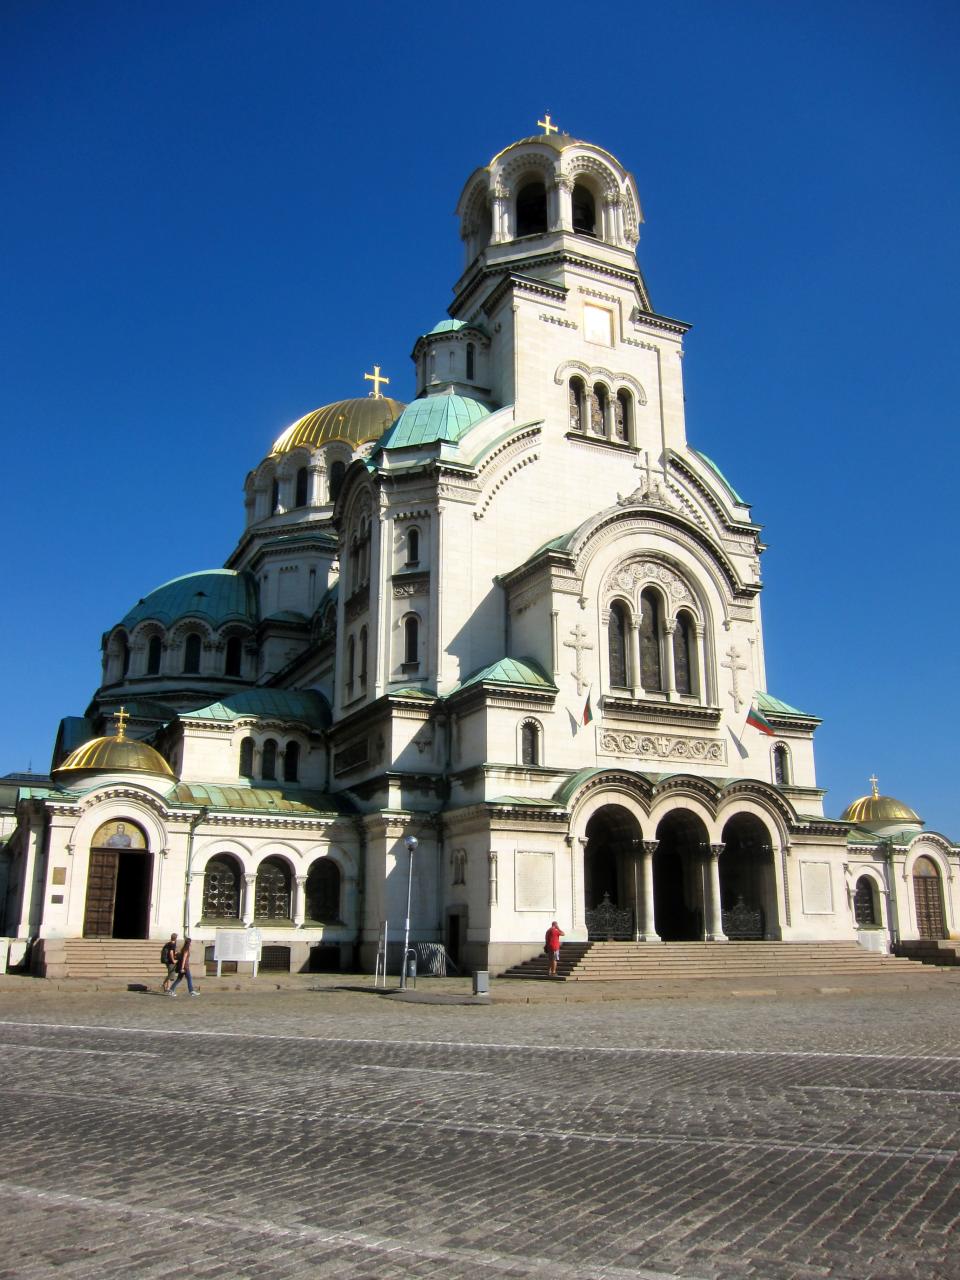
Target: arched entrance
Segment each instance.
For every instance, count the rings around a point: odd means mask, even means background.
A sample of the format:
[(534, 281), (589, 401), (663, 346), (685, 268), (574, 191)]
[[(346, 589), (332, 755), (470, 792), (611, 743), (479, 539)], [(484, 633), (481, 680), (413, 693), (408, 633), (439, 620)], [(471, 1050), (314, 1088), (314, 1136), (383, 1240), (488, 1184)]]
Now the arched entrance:
[(591, 936), (620, 937), (634, 937), (636, 915), (636, 858), (640, 845), (641, 832), (637, 820), (629, 810), (616, 804), (608, 804), (597, 810), (588, 820), (585, 831), (586, 841), (584, 852), (584, 898), (588, 931)]
[(946, 936), (941, 885), (939, 871), (932, 859), (922, 856), (917, 858), (913, 870), (913, 883), (918, 934), (921, 939), (941, 939)]
[(722, 832), (723, 850), (719, 860), (719, 871), (723, 932), (730, 939), (762, 939), (778, 931), (778, 919), (772, 845), (766, 826), (756, 815), (748, 813), (734, 815), (725, 825)]
[(704, 864), (709, 852), (708, 832), (701, 819), (688, 810), (674, 810), (662, 819), (655, 832), (658, 843), (653, 861), (655, 931), (663, 941), (701, 940), (704, 936)]
[(139, 827), (126, 820), (105, 822), (95, 833), (90, 845), (83, 931), (83, 937), (146, 939), (149, 933), (149, 911), (153, 856), (147, 849), (145, 835)]

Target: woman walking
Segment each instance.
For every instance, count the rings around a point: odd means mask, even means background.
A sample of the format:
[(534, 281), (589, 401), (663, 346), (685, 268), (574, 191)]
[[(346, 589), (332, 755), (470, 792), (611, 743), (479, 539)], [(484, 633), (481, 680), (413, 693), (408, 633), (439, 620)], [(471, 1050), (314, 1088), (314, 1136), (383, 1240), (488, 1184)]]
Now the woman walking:
[(190, 937), (185, 937), (183, 946), (177, 958), (177, 976), (168, 994), (172, 997), (176, 998), (176, 989), (182, 979), (186, 978), (188, 991), (190, 996), (198, 996), (199, 992), (193, 987), (190, 965), (190, 955), (191, 941)]

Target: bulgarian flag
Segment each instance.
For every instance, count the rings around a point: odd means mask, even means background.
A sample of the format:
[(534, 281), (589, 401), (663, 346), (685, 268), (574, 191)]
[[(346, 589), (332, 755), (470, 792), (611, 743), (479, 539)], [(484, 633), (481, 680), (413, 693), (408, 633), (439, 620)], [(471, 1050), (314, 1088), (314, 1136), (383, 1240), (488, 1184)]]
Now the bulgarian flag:
[(760, 732), (768, 736), (776, 736), (776, 732), (759, 710), (752, 706), (746, 718), (746, 725), (752, 726)]
[(591, 723), (594, 719), (592, 709), (590, 692), (589, 690), (580, 721), (582, 727)]

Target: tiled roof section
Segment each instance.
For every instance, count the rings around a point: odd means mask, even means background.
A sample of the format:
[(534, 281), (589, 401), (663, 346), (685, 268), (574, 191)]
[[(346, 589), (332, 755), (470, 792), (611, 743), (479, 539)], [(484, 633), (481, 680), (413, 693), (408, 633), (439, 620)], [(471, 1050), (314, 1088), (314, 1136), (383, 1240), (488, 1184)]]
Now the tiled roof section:
[(540, 689), (551, 692), (557, 692), (557, 687), (549, 678), (540, 666), (531, 658), (514, 659), (508, 657), (497, 661), (472, 674), (460, 683), (453, 692), (484, 683), (490, 683)]
[(178, 783), (166, 796), (167, 804), (174, 805), (204, 806), (219, 812), (250, 812), (322, 817), (332, 817), (342, 811), (335, 799), (325, 793), (313, 791), (285, 792), (277, 788), (232, 786), (207, 783)]
[(809, 720), (818, 718), (811, 713), (804, 712), (777, 698), (764, 691), (756, 691), (756, 698), (758, 709), (764, 713), (768, 713), (778, 716), (791, 716)]
[(454, 394), (438, 394), (417, 399), (409, 405), (379, 441), (379, 448), (388, 449), (416, 446), (440, 442), (456, 443), (474, 424), (493, 413), (493, 406), (475, 399)]
[(256, 584), (252, 574), (225, 569), (215, 569), (189, 574), (162, 584), (139, 601), (121, 621), (128, 630), (144, 619), (154, 619), (166, 626), (183, 617), (198, 617), (216, 627), (233, 620), (256, 621), (258, 616)]
[(717, 464), (707, 455), (701, 451), (691, 447), (691, 452), (698, 458), (718, 477), (734, 500), (741, 505), (748, 505), (745, 501), (739, 494)]
[(253, 688), (226, 695), (221, 700), (193, 710), (180, 713), (181, 720), (195, 719), (229, 721), (247, 717), (257, 717), (295, 721), (317, 728), (326, 728), (330, 722), (330, 709), (324, 695), (312, 690), (286, 690), (267, 688)]

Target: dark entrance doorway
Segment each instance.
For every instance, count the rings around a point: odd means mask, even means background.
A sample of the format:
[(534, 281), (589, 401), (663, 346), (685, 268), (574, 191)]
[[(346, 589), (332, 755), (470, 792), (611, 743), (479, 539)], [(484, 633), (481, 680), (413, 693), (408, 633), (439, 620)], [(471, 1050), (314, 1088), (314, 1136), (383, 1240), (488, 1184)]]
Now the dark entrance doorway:
[(724, 825), (722, 838), (724, 848), (719, 861), (723, 934), (733, 940), (758, 940), (771, 935), (771, 928), (778, 932), (772, 846), (766, 827), (756, 815), (744, 812), (733, 817)]
[(704, 935), (703, 878), (704, 862), (708, 849), (708, 834), (702, 821), (692, 812), (677, 809), (666, 816), (658, 826), (656, 834), (658, 845), (653, 862), (654, 890), (654, 909), (656, 932), (663, 941), (680, 941), (701, 940)]
[(153, 855), (147, 850), (143, 833), (133, 824), (120, 821), (105, 824), (96, 832), (90, 849), (83, 931), (85, 937), (144, 939), (148, 937), (150, 892)]
[(461, 933), (463, 918), (459, 912), (450, 912), (447, 917), (446, 926), (446, 938), (445, 945), (448, 956), (455, 966), (459, 966), (461, 953)]
[(913, 878), (918, 934), (921, 939), (942, 939), (945, 935), (943, 905), (939, 873), (933, 861), (926, 857), (919, 857), (914, 864)]
[(633, 937), (635, 930), (636, 894), (635, 856), (640, 844), (641, 831), (635, 818), (627, 809), (615, 804), (604, 806), (591, 816), (585, 828), (586, 842), (584, 853), (584, 894), (585, 916), (589, 937)]

